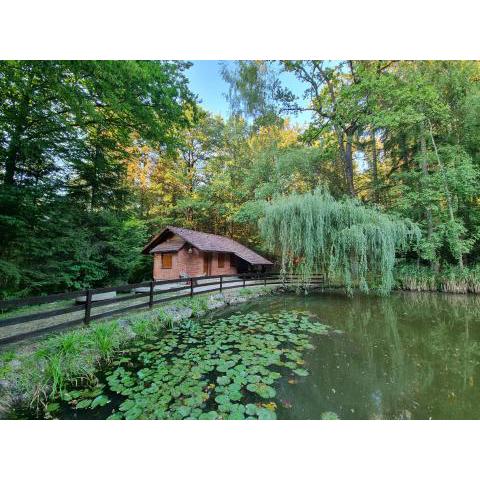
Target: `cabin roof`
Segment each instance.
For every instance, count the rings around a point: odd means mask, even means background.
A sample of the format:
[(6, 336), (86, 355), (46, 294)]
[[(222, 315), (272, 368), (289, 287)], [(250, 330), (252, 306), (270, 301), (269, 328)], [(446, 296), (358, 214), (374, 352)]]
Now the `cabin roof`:
[(227, 237), (197, 231), (173, 226), (167, 226), (148, 243), (142, 253), (153, 253), (165, 251), (176, 251), (183, 247), (183, 245), (176, 250), (157, 250), (161, 245), (179, 243), (172, 241), (170, 242), (162, 241), (166, 232), (171, 232), (177, 235), (187, 242), (201, 251), (212, 252), (222, 252), (233, 253), (242, 259), (253, 265), (271, 265), (271, 262), (247, 247)]
[(168, 240), (166, 241), (158, 244), (158, 245), (151, 249), (149, 253), (170, 252), (176, 252), (182, 248), (185, 244), (186, 242), (183, 240)]

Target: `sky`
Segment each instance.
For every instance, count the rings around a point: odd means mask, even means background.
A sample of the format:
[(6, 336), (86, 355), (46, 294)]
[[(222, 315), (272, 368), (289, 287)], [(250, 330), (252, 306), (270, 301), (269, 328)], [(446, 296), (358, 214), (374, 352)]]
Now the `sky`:
[[(189, 79), (191, 90), (198, 95), (200, 101), (203, 108), (214, 114), (219, 114), (226, 118), (229, 116), (229, 107), (225, 95), (228, 91), (228, 86), (221, 76), (221, 63), (234, 64), (230, 61), (226, 61), (207, 60), (205, 61), (193, 61), (193, 66), (185, 73)], [(301, 99), (303, 98), (304, 87), (295, 77), (292, 73), (282, 73), (280, 77), (284, 86), (288, 87), (291, 91)], [(307, 124), (312, 116), (309, 112), (302, 112), (302, 113), (290, 116), (292, 123), (302, 125)], [(302, 100), (305, 105), (307, 103)]]

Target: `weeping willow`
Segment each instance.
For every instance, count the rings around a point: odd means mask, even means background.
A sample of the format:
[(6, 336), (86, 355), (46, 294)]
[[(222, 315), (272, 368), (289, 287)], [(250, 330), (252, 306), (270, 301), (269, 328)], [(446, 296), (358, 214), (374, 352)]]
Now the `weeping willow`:
[(266, 205), (264, 217), (260, 220), (260, 229), (266, 244), (274, 252), (281, 256), (281, 274), (299, 274), (302, 284), (307, 285), (313, 274), (326, 273), (331, 277), (338, 278), (345, 286), (350, 295), (357, 286), (363, 291), (375, 290), (383, 294), (389, 294), (394, 284), (393, 272), (396, 251), (405, 251), (415, 242), (419, 240), (420, 230), (412, 221), (395, 218), (363, 205), (354, 199), (336, 200), (326, 191), (318, 190), (312, 193), (279, 197)]

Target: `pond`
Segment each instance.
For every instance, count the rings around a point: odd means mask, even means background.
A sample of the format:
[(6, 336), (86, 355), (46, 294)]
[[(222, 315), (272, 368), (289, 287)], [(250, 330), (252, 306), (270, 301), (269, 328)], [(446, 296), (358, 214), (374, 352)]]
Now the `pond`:
[(343, 331), (344, 335), (331, 335), (313, 338), (312, 342), (316, 348), (305, 355), (305, 367), (311, 374), (294, 386), (282, 384), (278, 392), (278, 397), (292, 406), (288, 409), (281, 408), (278, 417), (286, 419), (319, 419), (325, 411), (334, 412), (343, 419), (480, 419), (480, 378), (479, 374), (480, 354), (480, 298), (475, 296), (434, 293), (395, 293), (386, 298), (357, 295), (350, 299), (339, 292), (305, 297), (276, 297), (269, 306), (254, 306), (258, 310), (274, 311), (285, 308), (313, 312), (326, 324)]
[(57, 418), (129, 418), (322, 419), (480, 419), (480, 388), (478, 367), (480, 362), (480, 297), (431, 293), (394, 293), (388, 298), (360, 295), (349, 298), (338, 291), (307, 296), (283, 295), (268, 297), (215, 313), (210, 318), (188, 324), (161, 337), (138, 340), (107, 371), (99, 373), (100, 385), (92, 391), (72, 390), (66, 393), (63, 400), (52, 404), (51, 415)]

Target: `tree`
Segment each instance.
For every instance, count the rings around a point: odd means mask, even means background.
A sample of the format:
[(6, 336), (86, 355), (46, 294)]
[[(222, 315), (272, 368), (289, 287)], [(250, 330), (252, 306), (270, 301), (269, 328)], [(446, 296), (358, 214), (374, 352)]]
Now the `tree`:
[(132, 163), (131, 150), (141, 145), (160, 153), (162, 159), (171, 158), (179, 146), (178, 138), (181, 131), (195, 122), (197, 111), (194, 97), (189, 90), (184, 71), (190, 65), (184, 62), (104, 61), (0, 61), (0, 234), (1, 244), (0, 283), (5, 286), (2, 296), (56, 291), (128, 280), (130, 272), (143, 269), (138, 263), (140, 247), (145, 240), (145, 223), (134, 219), (136, 199), (128, 175)]
[(261, 230), (265, 243), (281, 257), (282, 273), (300, 273), (307, 284), (313, 273), (327, 272), (343, 281), (350, 294), (354, 285), (358, 285), (362, 292), (377, 289), (384, 294), (388, 294), (394, 285), (393, 272), (396, 250), (407, 250), (412, 242), (418, 240), (420, 232), (417, 226), (410, 221), (397, 218), (381, 213), (375, 209), (365, 207), (357, 201), (348, 198), (342, 201), (337, 201), (326, 191), (317, 190), (317, 192), (276, 198), (266, 206), (264, 216), (261, 221)]
[(236, 61), (231, 69), (225, 63), (221, 72), (224, 80), (229, 84), (229, 91), (226, 97), (230, 105), (232, 116), (239, 116), (252, 120), (254, 129), (264, 126), (281, 124), (283, 120), (280, 115), (278, 101), (280, 97), (288, 95), (287, 91), (281, 87), (278, 72), (274, 67), (272, 62), (255, 60), (257, 61)]

